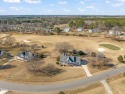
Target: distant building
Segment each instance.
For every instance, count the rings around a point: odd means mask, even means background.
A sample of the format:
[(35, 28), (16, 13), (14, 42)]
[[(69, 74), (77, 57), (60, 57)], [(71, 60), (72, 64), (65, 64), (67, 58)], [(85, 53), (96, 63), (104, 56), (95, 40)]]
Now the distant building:
[(119, 31), (109, 30), (109, 35), (121, 35), (121, 32)]
[(90, 33), (96, 33), (100, 31), (97, 29), (91, 29), (87, 31)]
[(63, 32), (70, 32), (71, 28), (69, 27), (65, 28), (64, 28)]
[(92, 29), (89, 29), (88, 32), (91, 33), (92, 33)]
[(47, 32), (51, 32), (52, 30), (48, 28), (43, 29)]
[(84, 30), (82, 29), (84, 28), (81, 27), (77, 28), (78, 33), (79, 32), (82, 32)]

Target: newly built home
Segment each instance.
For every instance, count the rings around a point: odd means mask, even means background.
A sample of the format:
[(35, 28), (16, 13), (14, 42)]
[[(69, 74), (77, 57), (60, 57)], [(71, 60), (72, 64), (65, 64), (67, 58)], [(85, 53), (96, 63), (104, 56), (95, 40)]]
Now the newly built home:
[(65, 54), (62, 54), (60, 57), (60, 59), (59, 64), (62, 65), (68, 65), (75, 66), (79, 66), (83, 64), (86, 64), (86, 61), (85, 60), (81, 60), (80, 56), (69, 56)]
[(16, 59), (23, 60), (30, 61), (34, 59), (34, 54), (32, 52), (24, 51), (19, 53), (18, 53), (16, 57)]

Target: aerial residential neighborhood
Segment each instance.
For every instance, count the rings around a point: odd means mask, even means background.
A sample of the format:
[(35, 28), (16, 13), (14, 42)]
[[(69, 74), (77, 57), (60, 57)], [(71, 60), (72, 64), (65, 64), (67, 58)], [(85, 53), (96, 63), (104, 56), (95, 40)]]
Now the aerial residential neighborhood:
[(0, 5), (0, 94), (125, 94), (125, 54), (125, 6), (124, 8), (125, 2), (124, 0), (72, 0), (1, 0)]

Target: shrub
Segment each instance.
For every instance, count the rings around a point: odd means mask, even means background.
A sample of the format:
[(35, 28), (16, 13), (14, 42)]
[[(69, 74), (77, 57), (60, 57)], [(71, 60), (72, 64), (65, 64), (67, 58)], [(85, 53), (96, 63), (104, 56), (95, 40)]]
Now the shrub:
[(45, 56), (42, 54), (39, 55), (40, 58), (44, 58)]
[(124, 71), (123, 76), (125, 76), (125, 72)]
[(87, 54), (82, 51), (79, 51), (79, 55), (85, 55)]
[(120, 62), (123, 62), (123, 58), (121, 54), (118, 58), (119, 63)]
[(66, 94), (62, 91), (61, 91), (57, 94)]
[(73, 54), (78, 54), (78, 51), (77, 50), (73, 50)]
[(57, 65), (59, 65), (59, 62), (56, 62)]
[(50, 31), (50, 35), (55, 35), (55, 33), (51, 32)]
[(54, 32), (61, 33), (61, 31), (59, 27), (55, 27), (57, 28), (54, 28)]
[(96, 53), (94, 52), (92, 52), (91, 55), (92, 57), (96, 57)]
[(78, 54), (74, 54), (74, 56), (81, 56)]
[(64, 35), (68, 36), (71, 35), (67, 33)]
[(42, 47), (43, 48), (45, 48), (43, 44)]
[(77, 35), (81, 37), (84, 35), (82, 34)]
[(56, 60), (59, 61), (60, 61), (60, 56), (58, 56)]

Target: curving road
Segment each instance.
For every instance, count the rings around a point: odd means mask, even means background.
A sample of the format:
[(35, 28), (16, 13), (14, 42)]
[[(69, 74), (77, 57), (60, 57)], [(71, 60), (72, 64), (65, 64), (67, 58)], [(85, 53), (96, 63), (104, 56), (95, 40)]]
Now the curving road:
[(125, 72), (125, 65), (124, 67), (116, 68), (118, 69), (113, 69), (97, 75), (87, 78), (85, 78), (77, 80), (64, 83), (58, 83), (46, 85), (37, 85), (21, 84), (8, 82), (2, 81), (0, 81), (0, 88), (6, 89), (12, 91), (27, 92), (49, 92), (62, 91), (68, 89), (72, 89), (77, 88), (83, 86), (84, 86), (100, 81), (108, 78), (109, 77), (120, 74)]

